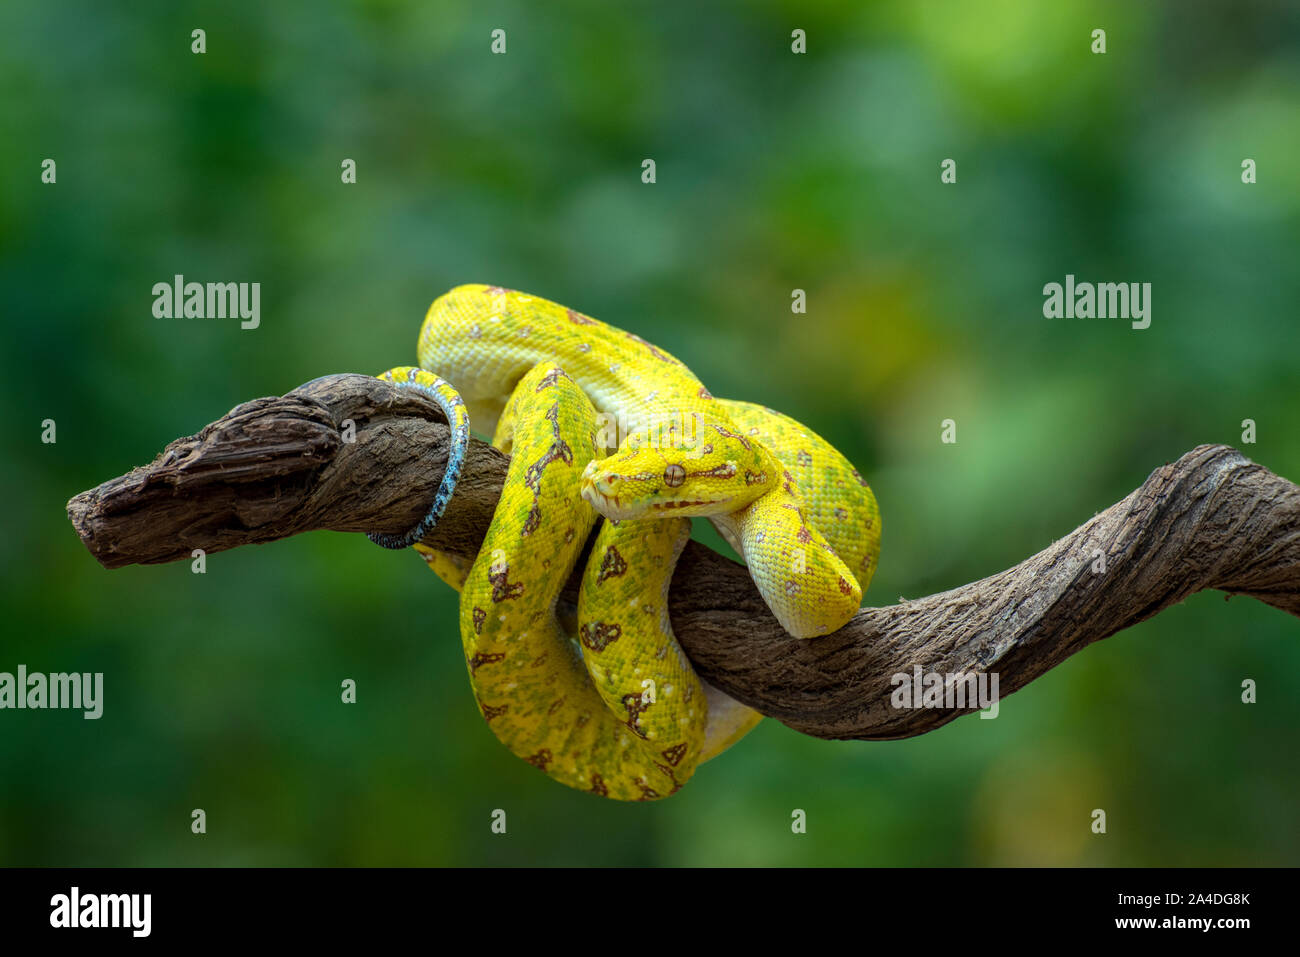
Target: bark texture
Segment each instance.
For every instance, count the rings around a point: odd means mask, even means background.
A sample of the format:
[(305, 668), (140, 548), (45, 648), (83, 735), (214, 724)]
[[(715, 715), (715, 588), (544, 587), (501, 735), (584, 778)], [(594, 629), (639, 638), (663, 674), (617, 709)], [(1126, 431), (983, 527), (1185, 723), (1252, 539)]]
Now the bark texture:
[[(807, 642), (789, 638), (768, 611), (743, 566), (692, 541), (679, 562), (671, 587), (670, 612), (676, 635), (699, 672), (726, 693), (801, 732), (824, 738), (889, 739), (923, 734), (966, 712), (940, 709), (896, 709), (890, 705), (892, 675), (919, 667), (926, 673), (997, 673), (1002, 696), (1015, 691), (1086, 647), (1207, 588), (1253, 597), (1300, 616), (1300, 488), (1225, 446), (1201, 446), (1153, 472), (1134, 492), (1042, 551), (1006, 571), (940, 594), (885, 607), (863, 609), (840, 632)], [(346, 374), (317, 378), (284, 396), (247, 401), (196, 435), (171, 442), (153, 462), (77, 495), (67, 503), (69, 519), (92, 555), (106, 567), (188, 560), (196, 547), (210, 553), (314, 530), (403, 532), (423, 517), (446, 465), (448, 430), (439, 410), (422, 396), (367, 376)], [(426, 545), (472, 557), (483, 539), (506, 473), (509, 457), (474, 439), (456, 495)]]

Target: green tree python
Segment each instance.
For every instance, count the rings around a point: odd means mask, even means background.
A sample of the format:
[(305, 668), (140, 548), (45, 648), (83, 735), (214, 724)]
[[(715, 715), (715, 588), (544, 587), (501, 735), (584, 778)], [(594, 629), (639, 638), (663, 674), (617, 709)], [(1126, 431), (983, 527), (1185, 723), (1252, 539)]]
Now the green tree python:
[[(433, 570), (460, 593), (460, 633), (477, 707), (495, 734), (512, 752), (565, 785), (618, 800), (654, 800), (678, 791), (699, 765), (737, 742), (762, 717), (699, 679), (672, 634), (666, 594), (693, 517), (707, 517), (742, 557), (767, 606), (792, 637), (810, 638), (837, 630), (856, 612), (878, 561), (880, 516), (869, 484), (833, 446), (797, 421), (759, 405), (715, 398), (681, 361), (638, 337), (541, 298), (492, 286), (464, 284), (434, 301), (419, 332), (418, 367), (393, 368), (380, 377), (434, 398), (448, 418), (453, 438), (444, 477), (427, 516), (404, 536), (372, 535), (385, 548), (415, 547)], [(511, 457), (506, 482), (479, 554), (472, 563), (417, 544), (443, 514), (465, 459), (470, 424)], [(600, 525), (583, 575), (575, 617), (560, 610), (559, 595), (596, 523)]]

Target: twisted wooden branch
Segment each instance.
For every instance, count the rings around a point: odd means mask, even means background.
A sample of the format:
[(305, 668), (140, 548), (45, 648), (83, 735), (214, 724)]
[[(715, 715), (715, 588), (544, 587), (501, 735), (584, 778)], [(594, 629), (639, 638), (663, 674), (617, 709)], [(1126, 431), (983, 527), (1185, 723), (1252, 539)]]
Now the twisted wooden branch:
[[(1202, 446), (1152, 473), (1137, 490), (1041, 552), (1006, 571), (944, 593), (883, 608), (865, 608), (837, 634), (809, 641), (790, 639), (772, 617), (742, 566), (692, 542), (679, 563), (671, 588), (670, 613), (678, 638), (700, 673), (724, 692), (801, 732), (825, 738), (885, 739), (912, 736), (934, 729), (966, 711), (891, 707), (892, 677), (900, 673), (997, 673), (1002, 696), (1017, 690), (1082, 649), (1208, 587), (1252, 597), (1300, 616), (1300, 489), (1225, 446)], [(195, 436), (173, 441), (154, 462), (78, 495), (68, 503), (68, 516), (90, 552), (106, 567), (189, 559), (193, 548), (213, 552), (314, 530), (401, 532), (415, 524), (427, 508), (445, 467), (448, 432), (439, 411), (422, 396), (359, 374), (319, 378), (282, 397), (257, 399), (239, 406)], [(475, 439), (455, 497), (426, 544), (470, 557), (478, 551), (500, 492), (509, 458)]]

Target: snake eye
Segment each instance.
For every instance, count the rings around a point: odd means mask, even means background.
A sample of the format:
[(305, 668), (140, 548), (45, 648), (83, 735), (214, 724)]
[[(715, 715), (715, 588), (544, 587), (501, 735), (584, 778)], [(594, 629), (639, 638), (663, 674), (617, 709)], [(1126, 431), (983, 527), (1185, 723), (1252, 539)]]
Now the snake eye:
[(684, 482), (686, 477), (686, 471), (682, 465), (674, 463), (667, 466), (663, 475), (663, 480), (667, 486), (673, 488), (681, 486)]

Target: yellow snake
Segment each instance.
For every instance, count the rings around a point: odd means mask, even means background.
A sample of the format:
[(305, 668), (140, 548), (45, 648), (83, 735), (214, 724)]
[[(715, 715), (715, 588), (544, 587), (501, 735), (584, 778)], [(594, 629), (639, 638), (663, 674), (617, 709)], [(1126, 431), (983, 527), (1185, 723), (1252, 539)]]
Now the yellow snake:
[[(404, 536), (371, 536), (389, 548), (415, 544), (436, 522), (455, 488), (471, 424), (512, 457), (505, 486), (481, 550), (473, 564), (415, 545), (432, 569), (460, 592), (460, 631), (478, 708), (498, 738), (514, 753), (566, 785), (613, 799), (648, 801), (680, 789), (699, 764), (731, 746), (762, 717), (700, 680), (672, 635), (666, 596), (676, 559), (690, 534), (690, 517), (707, 516), (740, 554), (769, 607), (789, 634), (806, 639), (841, 627), (857, 609), (877, 563), (881, 526), (875, 498), (864, 479), (834, 447), (798, 422), (762, 406), (714, 398), (684, 364), (639, 337), (547, 300), (494, 286), (464, 285), (435, 300), (419, 333), (419, 367), (397, 367), (381, 377), (436, 398), (453, 428), (453, 448), (441, 488), (426, 519)], [(601, 524), (583, 576), (575, 621), (559, 607), (559, 596), (596, 521)]]

